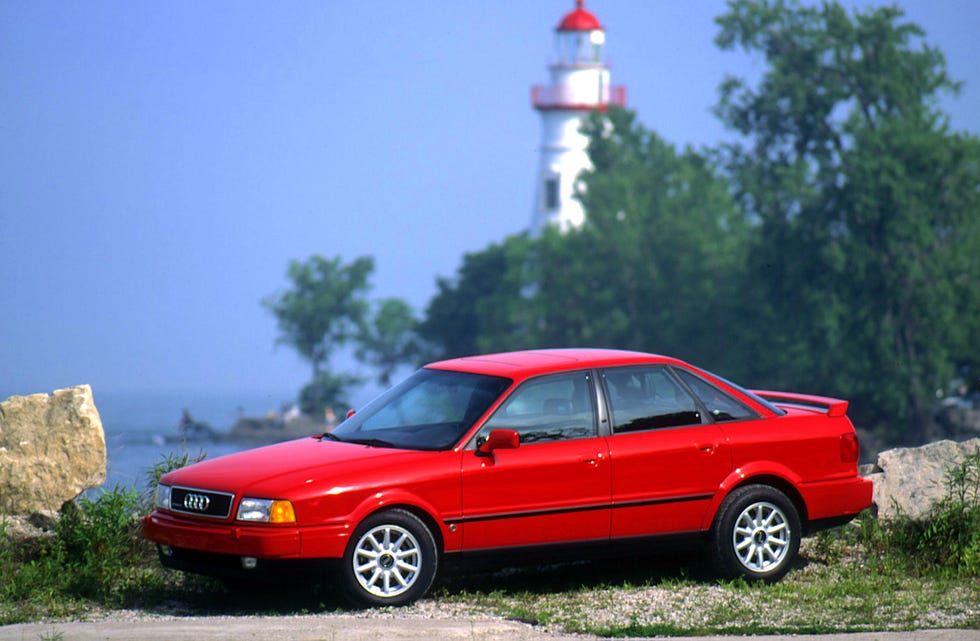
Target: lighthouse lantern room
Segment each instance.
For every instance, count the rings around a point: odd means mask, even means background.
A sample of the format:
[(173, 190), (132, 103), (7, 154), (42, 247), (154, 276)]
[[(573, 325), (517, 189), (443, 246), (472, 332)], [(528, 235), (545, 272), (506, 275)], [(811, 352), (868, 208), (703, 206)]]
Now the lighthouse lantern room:
[(531, 235), (539, 235), (546, 225), (555, 224), (563, 231), (579, 226), (585, 221), (585, 211), (575, 196), (575, 182), (579, 173), (591, 167), (587, 153), (588, 139), (580, 130), (584, 117), (592, 110), (606, 111), (610, 104), (625, 106), (625, 87), (610, 85), (609, 70), (604, 58), (605, 32), (599, 20), (584, 7), (584, 0), (577, 0), (575, 9), (563, 17), (555, 31), (556, 60), (549, 66), (550, 84), (532, 86), (531, 102), (542, 118), (542, 135), (536, 193), (531, 226)]

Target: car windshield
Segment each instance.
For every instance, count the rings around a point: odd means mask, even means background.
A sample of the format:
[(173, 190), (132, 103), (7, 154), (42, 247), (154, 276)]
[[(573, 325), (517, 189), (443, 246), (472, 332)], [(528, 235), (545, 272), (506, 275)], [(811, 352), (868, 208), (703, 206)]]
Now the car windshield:
[(331, 431), (328, 439), (382, 447), (422, 450), (442, 450), (450, 448), (463, 436), (511, 384), (511, 379), (462, 372), (428, 369), (422, 369), (380, 396)]

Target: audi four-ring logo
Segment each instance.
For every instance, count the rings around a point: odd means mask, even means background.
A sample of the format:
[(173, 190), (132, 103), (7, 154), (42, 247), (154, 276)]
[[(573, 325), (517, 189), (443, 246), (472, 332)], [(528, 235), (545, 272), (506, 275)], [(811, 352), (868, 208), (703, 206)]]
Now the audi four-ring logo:
[(201, 512), (206, 511), (210, 503), (209, 497), (199, 494), (190, 493), (185, 496), (183, 502), (184, 509)]

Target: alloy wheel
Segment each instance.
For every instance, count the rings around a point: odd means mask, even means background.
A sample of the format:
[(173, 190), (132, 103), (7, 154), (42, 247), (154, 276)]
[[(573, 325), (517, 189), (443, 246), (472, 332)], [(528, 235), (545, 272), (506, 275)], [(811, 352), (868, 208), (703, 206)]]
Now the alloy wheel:
[(749, 504), (738, 516), (732, 531), (732, 542), (735, 554), (741, 564), (748, 570), (761, 573), (771, 571), (785, 560), (791, 544), (792, 534), (787, 517), (777, 505), (764, 501)]
[(388, 598), (399, 596), (409, 590), (418, 579), (423, 560), (419, 542), (409, 530), (397, 525), (385, 524), (370, 529), (358, 540), (352, 559), (354, 575), (363, 589), (374, 596)]

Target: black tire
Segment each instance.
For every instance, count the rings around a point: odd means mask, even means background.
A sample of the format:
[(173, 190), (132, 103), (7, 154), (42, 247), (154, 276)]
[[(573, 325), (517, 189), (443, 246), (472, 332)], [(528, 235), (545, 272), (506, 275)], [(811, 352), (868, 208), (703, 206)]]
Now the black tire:
[(397, 606), (409, 604), (422, 596), (429, 588), (434, 580), (438, 564), (438, 550), (433, 536), (428, 527), (414, 514), (400, 509), (391, 509), (371, 515), (358, 526), (348, 544), (341, 566), (341, 581), (345, 594), (357, 606)]
[(802, 531), (800, 517), (794, 504), (784, 493), (772, 487), (763, 485), (751, 485), (738, 488), (726, 497), (719, 509), (712, 527), (711, 540), (711, 556), (724, 577), (743, 577), (752, 581), (776, 582), (789, 571), (798, 554)]

